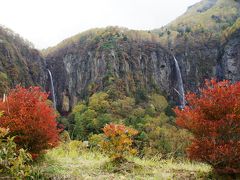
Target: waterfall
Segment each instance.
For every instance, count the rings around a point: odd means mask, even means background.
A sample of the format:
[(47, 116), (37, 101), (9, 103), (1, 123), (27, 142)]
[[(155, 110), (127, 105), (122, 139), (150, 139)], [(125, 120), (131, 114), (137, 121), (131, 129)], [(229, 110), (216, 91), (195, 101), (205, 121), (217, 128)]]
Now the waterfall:
[(47, 70), (49, 74), (51, 85), (51, 92), (53, 104), (53, 105), (56, 110), (56, 103), (55, 92), (53, 82), (52, 74), (50, 70), (48, 68)]
[(6, 94), (4, 92), (3, 98), (3, 102), (6, 102), (7, 98)]
[(178, 93), (180, 102), (180, 108), (184, 108), (186, 104), (185, 99), (185, 95), (184, 90), (182, 77), (178, 62), (177, 61), (175, 57), (176, 56), (172, 56), (174, 57), (175, 66), (176, 70), (177, 82), (177, 89), (174, 90)]

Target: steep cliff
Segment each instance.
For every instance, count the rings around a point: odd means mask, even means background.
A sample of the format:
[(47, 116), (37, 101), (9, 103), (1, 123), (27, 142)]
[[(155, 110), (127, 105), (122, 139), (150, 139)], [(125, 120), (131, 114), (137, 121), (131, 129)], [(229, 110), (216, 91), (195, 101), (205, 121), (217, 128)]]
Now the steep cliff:
[(39, 51), (31, 47), (30, 43), (20, 37), (19, 35), (8, 29), (0, 26), (0, 97), (4, 93), (6, 93), (8, 89), (14, 87), (18, 84), (20, 84), (23, 86), (38, 85), (44, 88), (46, 81), (47, 76), (46, 75), (45, 70), (46, 64), (45, 66), (45, 61), (41, 56)]
[(47, 64), (53, 75), (54, 83), (56, 90), (58, 108), (62, 111), (68, 111), (75, 105), (77, 101), (83, 98), (90, 93), (96, 91), (105, 89), (113, 84), (117, 84), (117, 88), (121, 88), (128, 95), (132, 94), (132, 95), (141, 90), (146, 91), (156, 91), (168, 94), (173, 90), (174, 63), (172, 55), (162, 48), (158, 41), (158, 37), (151, 33), (140, 31), (133, 31), (121, 28), (113, 27), (109, 27), (105, 29), (96, 29), (88, 31), (66, 40), (59, 44), (57, 47), (51, 48), (45, 51)]
[(222, 49), (220, 57), (220, 64), (222, 76), (222, 78), (231, 80), (231, 81), (235, 82), (240, 80), (240, 70), (239, 72), (240, 66), (240, 17), (233, 26), (229, 27), (226, 31), (224, 42), (222, 46)]

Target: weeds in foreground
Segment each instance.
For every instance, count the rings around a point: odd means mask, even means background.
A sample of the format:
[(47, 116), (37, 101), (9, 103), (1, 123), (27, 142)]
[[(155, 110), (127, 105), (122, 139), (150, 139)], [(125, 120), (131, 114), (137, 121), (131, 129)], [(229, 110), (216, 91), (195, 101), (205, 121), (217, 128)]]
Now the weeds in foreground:
[(211, 176), (211, 167), (205, 164), (191, 162), (187, 160), (179, 160), (171, 159), (163, 160), (156, 158), (149, 159), (145, 158), (129, 157), (127, 161), (119, 164), (114, 162), (111, 162), (109, 158), (105, 156), (100, 152), (95, 150), (87, 149), (86, 147), (72, 146), (69, 142), (49, 151), (45, 156), (39, 159), (37, 163), (34, 164), (34, 168), (40, 170), (42, 174), (45, 178), (64, 179), (97, 179), (117, 179), (205, 179)]

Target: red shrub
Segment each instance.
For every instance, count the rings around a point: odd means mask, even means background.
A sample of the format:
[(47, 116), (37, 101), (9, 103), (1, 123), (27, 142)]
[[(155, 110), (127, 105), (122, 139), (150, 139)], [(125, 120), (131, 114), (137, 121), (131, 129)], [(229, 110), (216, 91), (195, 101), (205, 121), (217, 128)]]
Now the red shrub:
[(192, 140), (192, 144), (187, 150), (188, 154), (191, 159), (206, 162), (213, 166), (216, 171), (226, 173), (240, 173), (240, 82), (232, 84), (228, 81), (217, 82), (214, 80), (206, 81), (206, 86), (204, 89), (200, 89), (200, 97), (193, 93), (187, 94), (187, 102), (190, 104), (182, 110), (175, 108), (175, 110), (177, 117), (177, 124), (182, 127), (187, 129), (192, 132), (195, 138)]
[(53, 108), (51, 108), (47, 102), (48, 93), (41, 92), (40, 87), (31, 87), (27, 89), (17, 86), (16, 89), (11, 90), (5, 102), (0, 101), (0, 111), (4, 112), (3, 116), (0, 119), (0, 127), (10, 128), (10, 136), (16, 136), (15, 140), (18, 146), (23, 148), (27, 148), (29, 152), (35, 156), (42, 152), (42, 151), (56, 146), (59, 138), (58, 134), (57, 124), (55, 120), (56, 119), (56, 115)]

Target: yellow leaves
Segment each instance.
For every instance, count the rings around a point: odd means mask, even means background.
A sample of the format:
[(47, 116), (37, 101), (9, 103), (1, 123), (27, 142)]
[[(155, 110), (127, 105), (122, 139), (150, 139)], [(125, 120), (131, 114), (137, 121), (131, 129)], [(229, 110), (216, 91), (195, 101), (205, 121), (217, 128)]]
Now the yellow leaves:
[(0, 138), (2, 138), (6, 136), (8, 134), (9, 130), (10, 129), (2, 128), (0, 126)]
[(130, 153), (133, 155), (137, 154), (137, 150), (136, 149), (132, 149), (131, 148)]
[(79, 104), (77, 104), (73, 109), (72, 113), (74, 114), (75, 113), (82, 112), (86, 107), (87, 106), (82, 103)]
[(104, 133), (106, 137), (104, 141), (101, 144), (102, 149), (114, 160), (117, 159), (123, 159), (128, 155), (132, 154), (133, 155), (137, 153), (136, 149), (133, 149), (132, 146), (133, 141), (132, 137), (138, 133), (138, 131), (134, 129), (124, 126), (126, 125), (114, 124), (107, 124), (103, 129)]
[(0, 128), (0, 165), (4, 166), (1, 166), (0, 173), (8, 174), (10, 176), (14, 179), (28, 179), (28, 178), (32, 172), (32, 168), (29, 164), (29, 163), (32, 159), (30, 154), (25, 151), (27, 150), (22, 149), (18, 149), (15, 142), (14, 141), (14, 137), (4, 137), (8, 134), (9, 130), (5, 128)]
[(92, 109), (96, 110), (97, 111), (104, 111), (110, 108), (110, 105), (107, 99), (108, 99), (108, 94), (103, 92), (99, 92), (101, 93), (97, 93), (91, 96), (89, 102), (89, 108)]
[(229, 37), (237, 31), (238, 28), (239, 30), (240, 24), (240, 18), (238, 18), (233, 25), (225, 29), (222, 34), (223, 34), (222, 37), (222, 42), (226, 42), (227, 41)]
[(164, 111), (164, 109), (166, 109), (168, 105), (168, 103), (165, 97), (157, 94), (153, 94), (150, 99), (151, 104), (159, 111)]
[(126, 136), (124, 138), (123, 136), (120, 140), (120, 144), (127, 145), (131, 145), (132, 144), (132, 140), (130, 139)]
[(98, 120), (95, 118), (93, 118), (92, 122), (94, 126), (97, 126), (98, 124)]

